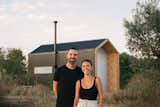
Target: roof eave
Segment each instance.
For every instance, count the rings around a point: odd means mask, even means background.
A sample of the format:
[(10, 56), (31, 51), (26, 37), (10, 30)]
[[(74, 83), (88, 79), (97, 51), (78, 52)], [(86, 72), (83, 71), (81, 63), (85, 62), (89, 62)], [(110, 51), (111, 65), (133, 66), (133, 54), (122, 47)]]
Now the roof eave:
[(115, 52), (116, 51), (118, 54), (119, 52), (118, 51), (110, 41), (109, 39), (105, 39), (102, 43), (98, 45), (95, 49), (96, 50), (102, 47), (108, 42), (111, 44)]

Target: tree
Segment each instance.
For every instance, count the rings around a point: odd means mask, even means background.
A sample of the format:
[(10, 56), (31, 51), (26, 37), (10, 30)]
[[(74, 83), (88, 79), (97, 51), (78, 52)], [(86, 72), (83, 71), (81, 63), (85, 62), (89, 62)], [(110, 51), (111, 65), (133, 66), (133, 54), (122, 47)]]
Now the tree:
[(0, 48), (0, 76), (2, 76), (4, 68), (5, 59), (4, 58), (5, 54), (4, 56), (4, 50), (3, 52), (2, 48)]
[(123, 88), (124, 88), (128, 81), (131, 77), (133, 75), (133, 71), (131, 67), (132, 62), (130, 61), (132, 61), (130, 56), (126, 53), (122, 53), (121, 55), (120, 53), (120, 87)]
[(12, 48), (7, 50), (6, 51), (1, 48), (0, 49), (0, 79), (7, 80), (7, 81), (9, 80), (14, 81), (19, 84), (26, 85), (33, 85), (34, 80), (33, 79), (31, 75), (27, 72), (26, 64), (26, 60), (25, 56), (24, 56), (22, 51), (20, 49), (16, 49)]
[(152, 60), (151, 60), (144, 58), (137, 58), (126, 53), (121, 53), (120, 56), (120, 87), (123, 88), (128, 84), (128, 82), (135, 74), (146, 71), (147, 70), (153, 69), (154, 67), (154, 63), (156, 63)]
[(19, 83), (22, 83), (26, 73), (26, 70), (25, 57), (20, 49), (10, 49), (8, 52), (8, 53), (6, 57), (5, 65), (6, 73), (9, 75), (11, 75), (11, 78), (15, 80)]
[(156, 59), (160, 61), (160, 8), (158, 7), (159, 1), (160, 0), (148, 0), (145, 2), (137, 2), (137, 6), (135, 10), (133, 10), (133, 19), (132, 21), (124, 20), (124, 25), (126, 29), (126, 35), (128, 47), (131, 52), (134, 53), (139, 56), (139, 55), (148, 58), (152, 58)]

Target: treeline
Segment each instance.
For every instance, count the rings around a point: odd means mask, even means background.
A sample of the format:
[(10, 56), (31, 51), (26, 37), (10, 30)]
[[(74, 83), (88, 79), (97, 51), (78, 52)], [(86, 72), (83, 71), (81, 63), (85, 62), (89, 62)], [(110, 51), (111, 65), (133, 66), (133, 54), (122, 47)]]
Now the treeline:
[(33, 84), (33, 80), (27, 71), (27, 65), (26, 58), (23, 54), (22, 50), (20, 49), (8, 49), (0, 48), (0, 80), (2, 80), (6, 79), (15, 81), (17, 84), (22, 85), (29, 85)]
[(160, 64), (159, 60), (151, 58), (138, 58), (132, 55), (130, 55), (126, 53), (121, 53), (120, 56), (120, 86), (122, 89), (125, 88), (125, 87), (128, 83), (131, 78), (135, 75), (139, 73), (142, 73), (146, 71), (152, 70), (154, 74), (154, 71), (159, 71), (160, 73)]

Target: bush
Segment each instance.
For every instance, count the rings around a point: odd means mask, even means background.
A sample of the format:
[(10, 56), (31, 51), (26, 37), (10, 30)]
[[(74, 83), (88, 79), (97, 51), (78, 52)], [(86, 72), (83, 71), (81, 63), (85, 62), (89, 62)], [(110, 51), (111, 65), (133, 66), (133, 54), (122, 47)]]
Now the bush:
[(0, 99), (0, 105), (3, 104), (4, 106), (5, 107), (54, 107), (55, 103), (55, 97), (54, 97), (52, 92), (46, 86), (38, 84), (34, 86), (17, 85), (16, 79), (15, 81), (10, 78), (10, 76), (6, 75), (5, 75), (1, 81), (0, 79), (0, 96), (3, 96)]
[(13, 88), (14, 89), (16, 86), (16, 82), (9, 77), (11, 76), (6, 75), (4, 76), (3, 77), (0, 81), (0, 96), (4, 96), (9, 94)]
[(120, 107), (160, 107), (160, 101), (159, 103), (160, 97), (160, 72), (156, 71), (149, 70), (137, 74), (132, 78), (131, 79), (128, 84), (126, 88), (126, 89), (118, 91), (118, 92), (113, 94), (110, 100), (112, 104), (121, 105)]
[(24, 86), (20, 85), (22, 86), (18, 86), (13, 89), (10, 94), (10, 95), (15, 96), (20, 96), (18, 95), (25, 96), (31, 96), (29, 97), (36, 96), (40, 96), (38, 97), (45, 96), (48, 92), (49, 94), (49, 89), (48, 91), (46, 87), (42, 85), (28, 86)]
[(156, 71), (149, 70), (141, 73), (139, 73), (134, 76), (133, 77), (129, 82), (127, 86), (127, 89), (134, 92), (138, 93), (142, 93), (144, 97), (147, 96), (152, 96), (155, 90), (160, 89), (160, 72)]
[(55, 99), (53, 95), (48, 89), (48, 88), (42, 85), (37, 85), (33, 86), (18, 86), (14, 89), (11, 91), (10, 96), (22, 96), (23, 99), (25, 97), (32, 105), (29, 107), (53, 107), (55, 104)]

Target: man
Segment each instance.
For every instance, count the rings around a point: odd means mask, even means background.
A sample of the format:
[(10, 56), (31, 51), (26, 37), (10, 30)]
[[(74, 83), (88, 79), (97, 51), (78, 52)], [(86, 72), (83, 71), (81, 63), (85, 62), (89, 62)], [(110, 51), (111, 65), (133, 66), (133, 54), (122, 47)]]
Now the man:
[(58, 68), (55, 73), (53, 83), (53, 90), (55, 95), (57, 96), (56, 107), (73, 107), (73, 105), (75, 94), (75, 85), (77, 80), (82, 78), (83, 76), (83, 74), (80, 67), (79, 68), (76, 64), (78, 57), (78, 50), (75, 48), (70, 48), (66, 56), (66, 57), (67, 62), (66, 65), (64, 65)]

